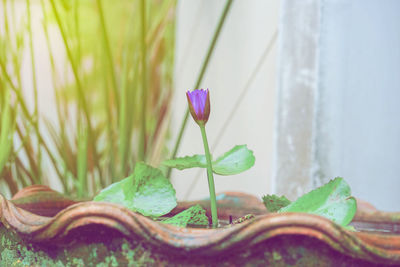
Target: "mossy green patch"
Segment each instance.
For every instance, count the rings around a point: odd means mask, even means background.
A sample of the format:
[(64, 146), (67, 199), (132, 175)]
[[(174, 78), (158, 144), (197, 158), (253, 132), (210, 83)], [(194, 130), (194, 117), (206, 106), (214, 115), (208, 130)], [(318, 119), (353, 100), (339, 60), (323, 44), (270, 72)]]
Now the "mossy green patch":
[(115, 267), (122, 266), (144, 266), (151, 265), (155, 261), (151, 258), (152, 254), (143, 247), (139, 241), (129, 241), (122, 237), (110, 237), (109, 242), (86, 242), (80, 241), (73, 243), (66, 248), (59, 248), (55, 247), (50, 244), (31, 244), (23, 240), (17, 235), (8, 230), (0, 224), (0, 266), (11, 266), (20, 267), (35, 266), (78, 267), (92, 267), (111, 266)]

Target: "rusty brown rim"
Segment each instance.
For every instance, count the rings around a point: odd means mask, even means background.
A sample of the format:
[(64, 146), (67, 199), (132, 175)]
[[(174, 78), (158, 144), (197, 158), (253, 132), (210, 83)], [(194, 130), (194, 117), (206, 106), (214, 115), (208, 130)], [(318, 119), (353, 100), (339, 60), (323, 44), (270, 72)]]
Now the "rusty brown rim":
[(13, 230), (29, 241), (36, 242), (44, 242), (49, 241), (62, 244), (71, 231), (80, 227), (95, 224), (119, 231), (128, 238), (139, 238), (152, 245), (170, 253), (181, 254), (195, 253), (197, 255), (217, 255), (257, 245), (278, 236), (291, 235), (299, 235), (317, 239), (344, 254), (361, 259), (384, 263), (400, 263), (400, 235), (384, 235), (349, 231), (322, 217), (308, 214), (294, 213), (261, 215), (250, 221), (227, 228), (209, 229), (180, 228), (160, 223), (140, 215), (116, 204), (97, 202), (82, 202), (70, 205), (62, 210), (52, 217), (41, 216), (30, 212), (20, 207), (0, 195), (0, 218), (4, 226)]

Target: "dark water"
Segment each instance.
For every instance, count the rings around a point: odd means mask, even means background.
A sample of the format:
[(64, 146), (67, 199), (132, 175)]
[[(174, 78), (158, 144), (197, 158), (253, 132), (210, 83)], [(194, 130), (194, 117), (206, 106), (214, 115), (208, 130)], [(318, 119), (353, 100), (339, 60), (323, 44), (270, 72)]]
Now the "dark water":
[[(212, 225), (210, 223), (208, 226), (198, 225), (194, 225), (188, 224), (188, 226), (186, 227), (191, 228), (208, 229), (213, 229)], [(218, 228), (224, 228), (230, 225), (230, 222), (227, 220), (218, 220), (219, 225), (218, 223), (217, 229)]]
[(364, 222), (351, 222), (350, 225), (354, 227), (357, 231), (364, 232), (380, 234), (395, 235), (399, 235), (400, 233), (400, 224), (396, 223), (384, 223)]

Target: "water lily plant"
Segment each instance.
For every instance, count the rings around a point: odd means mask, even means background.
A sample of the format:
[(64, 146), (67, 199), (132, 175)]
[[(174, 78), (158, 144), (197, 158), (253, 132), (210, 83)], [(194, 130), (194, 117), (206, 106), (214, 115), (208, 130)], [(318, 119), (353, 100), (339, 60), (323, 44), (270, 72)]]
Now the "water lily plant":
[[(235, 175), (251, 168), (255, 162), (255, 158), (252, 151), (248, 149), (246, 145), (238, 145), (215, 160), (212, 160), (205, 129), (210, 113), (210, 97), (209, 90), (201, 90), (186, 91), (187, 98), (191, 115), (200, 128), (205, 151), (205, 155), (195, 155), (175, 158), (161, 162), (164, 166), (181, 170), (194, 167), (207, 168), (208, 183), (209, 187), (212, 224), (213, 227), (217, 227), (218, 223), (217, 206), (213, 174), (224, 175)], [(116, 203), (124, 206), (131, 210), (153, 218), (159, 217), (168, 213), (177, 205), (175, 190), (170, 182), (159, 169), (153, 167), (142, 162), (138, 162), (135, 167), (133, 174), (126, 178), (103, 189), (94, 199), (94, 201), (103, 201)], [(208, 220), (202, 208), (198, 206), (194, 206), (162, 222), (178, 226), (183, 227), (189, 224), (204, 225), (208, 225)]]
[[(184, 227), (188, 225), (197, 225), (208, 226), (209, 222), (204, 209), (199, 205), (193, 206), (170, 218), (162, 218), (177, 205), (175, 189), (162, 171), (142, 162), (137, 162), (132, 175), (102, 190), (93, 200), (98, 201), (103, 201), (116, 203), (141, 214), (178, 227)], [(161, 162), (165, 166), (181, 170), (194, 167), (207, 168), (207, 173), (210, 197), (210, 205), (212, 221), (212, 227), (216, 227), (218, 223), (217, 206), (214, 182), (214, 174), (221, 175), (232, 175), (240, 173), (248, 169), (254, 165), (255, 159), (253, 152), (244, 145), (239, 145), (214, 160), (210, 152), (205, 129), (210, 113), (210, 91), (201, 89), (186, 92), (190, 112), (195, 122), (199, 125), (205, 152), (205, 155), (195, 155), (175, 158)], [(336, 178), (325, 185), (302, 196), (293, 203), (284, 196), (267, 195), (262, 198), (268, 211), (281, 213), (290, 212), (301, 212), (310, 213), (326, 217), (338, 224), (351, 229), (350, 223), (356, 212), (356, 199), (352, 197), (350, 188), (343, 178)]]

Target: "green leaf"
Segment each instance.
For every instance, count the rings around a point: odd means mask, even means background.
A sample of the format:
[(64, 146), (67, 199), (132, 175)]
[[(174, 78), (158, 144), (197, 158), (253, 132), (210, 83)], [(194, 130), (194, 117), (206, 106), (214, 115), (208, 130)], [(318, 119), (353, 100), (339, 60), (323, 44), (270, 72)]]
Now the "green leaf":
[(169, 180), (165, 178), (161, 171), (144, 163), (138, 162), (135, 167), (134, 173), (121, 181), (113, 184), (101, 191), (94, 199), (96, 201), (105, 201), (120, 204), (133, 211), (138, 212), (146, 216), (158, 217), (166, 214), (172, 210), (177, 205), (175, 191)]
[(189, 224), (190, 225), (196, 225), (205, 226), (209, 225), (209, 221), (207, 216), (205, 214), (205, 210), (198, 204), (196, 205), (191, 207), (168, 219), (161, 222), (181, 227), (185, 227)]
[(127, 202), (129, 200), (125, 200), (125, 196), (123, 190), (124, 187), (132, 186), (133, 182), (133, 177), (132, 175), (118, 182), (112, 184), (99, 192), (99, 194), (95, 196), (93, 200), (95, 201), (104, 202), (108, 202), (120, 204), (124, 206), (128, 206)]
[(212, 163), (214, 173), (221, 175), (232, 175), (237, 174), (249, 169), (253, 166), (255, 162), (255, 158), (252, 151), (248, 149), (246, 145), (239, 145), (234, 147), (234, 148), (227, 152)]
[[(255, 162), (255, 158), (252, 151), (248, 149), (246, 145), (239, 145), (227, 152), (216, 160), (212, 162), (213, 172), (220, 175), (231, 175), (238, 174), (252, 167)], [(193, 156), (188, 156), (164, 161), (162, 164), (168, 167), (176, 168), (180, 170), (197, 167), (206, 168), (206, 160), (204, 155), (195, 155)]]
[(169, 212), (177, 205), (176, 198), (176, 192), (169, 180), (165, 177), (159, 169), (150, 166), (143, 163), (137, 163), (133, 175), (133, 186), (124, 188), (125, 197), (132, 200), (130, 208), (136, 210), (146, 216), (161, 216)]
[(263, 202), (267, 209), (267, 210), (271, 212), (275, 212), (279, 210), (284, 207), (285, 207), (291, 203), (290, 199), (289, 201), (285, 196), (278, 197), (280, 196), (274, 195), (267, 195), (262, 197)]
[(345, 182), (343, 178), (338, 177), (323, 186), (316, 189), (302, 196), (287, 206), (279, 210), (278, 212), (301, 212), (315, 214), (325, 217), (340, 225), (345, 226), (349, 224), (355, 215), (357, 207), (355, 198), (351, 196), (351, 190), (348, 184)]
[(175, 168), (182, 170), (190, 168), (199, 167), (206, 168), (207, 164), (206, 163), (206, 159), (204, 155), (195, 155), (191, 156), (187, 156), (163, 161), (162, 164), (168, 167)]

